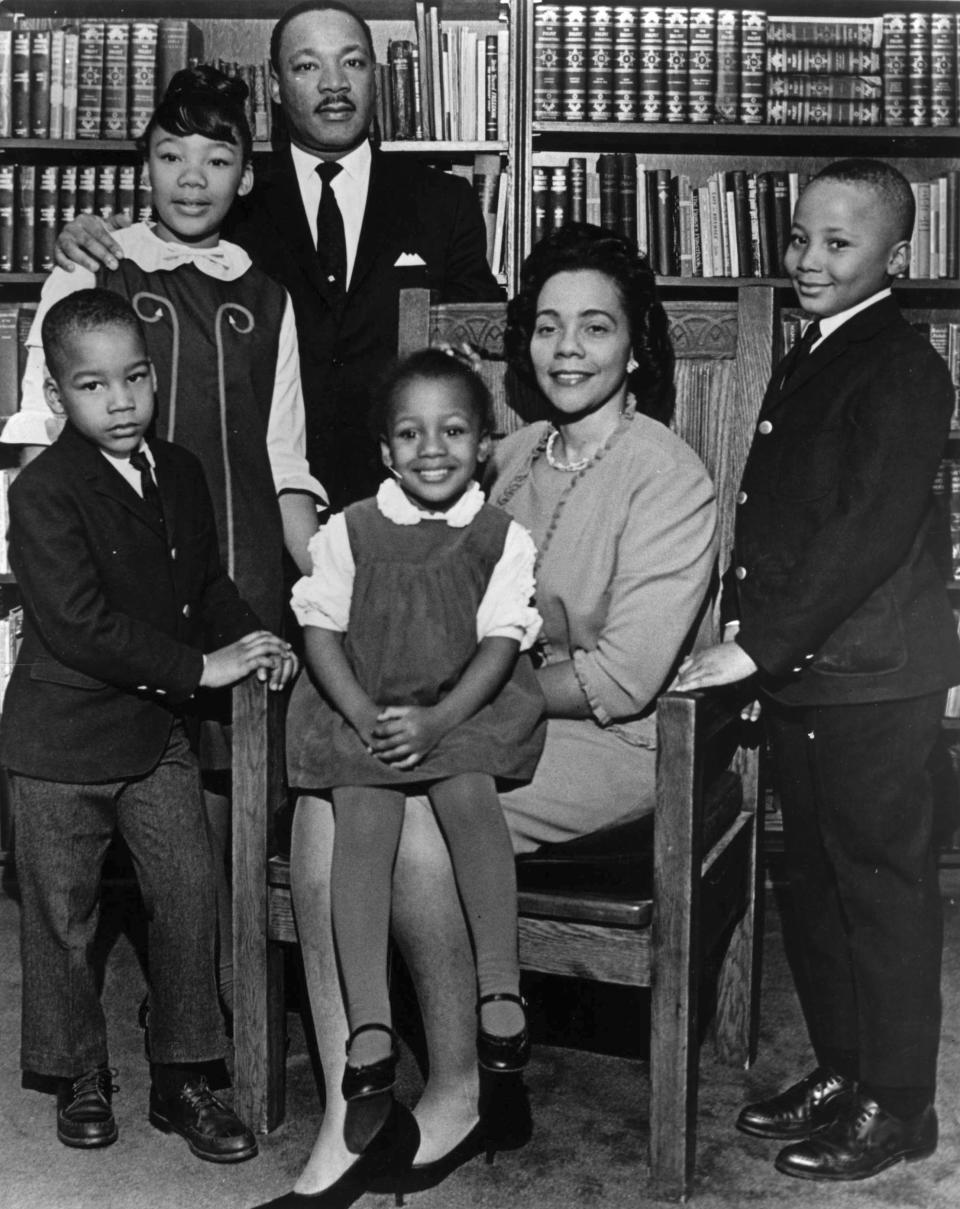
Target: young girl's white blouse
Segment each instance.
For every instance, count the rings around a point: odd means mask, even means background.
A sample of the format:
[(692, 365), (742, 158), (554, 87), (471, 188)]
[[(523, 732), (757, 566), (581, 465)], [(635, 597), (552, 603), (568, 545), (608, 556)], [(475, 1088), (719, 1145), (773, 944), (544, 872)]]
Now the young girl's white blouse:
[[(538, 611), (532, 606), (536, 548), (527, 530), (511, 520), (501, 556), (494, 569), (477, 613), (477, 639), (502, 635), (519, 641), (521, 651), (533, 646), (542, 625)], [(309, 547), (314, 571), (294, 584), (291, 605), (300, 624), (341, 632), (347, 631), (355, 569), (344, 512), (335, 514), (311, 540)], [(485, 497), (478, 484), (472, 483), (448, 512), (425, 512), (417, 508), (394, 480), (384, 480), (375, 496), (380, 513), (399, 526), (427, 523), (445, 523), (455, 528), (468, 526), (485, 503)]]

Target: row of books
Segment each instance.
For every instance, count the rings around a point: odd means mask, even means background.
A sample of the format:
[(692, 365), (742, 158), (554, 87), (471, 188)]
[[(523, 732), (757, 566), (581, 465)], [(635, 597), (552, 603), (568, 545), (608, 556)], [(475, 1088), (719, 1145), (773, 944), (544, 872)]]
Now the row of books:
[(171, 76), (199, 54), (199, 30), (186, 20), (173, 18), (149, 21), (83, 20), (76, 24), (34, 29), (21, 21), (14, 28), (0, 29), (0, 138), (67, 139), (133, 139), (143, 131)]
[(938, 321), (918, 322), (913, 325), (929, 339), (932, 346), (943, 358), (950, 372), (955, 394), (955, 402), (951, 422), (951, 431), (960, 434), (960, 322)]
[[(17, 656), (22, 636), (23, 618), (22, 608), (18, 606), (10, 609), (6, 615), (0, 618), (0, 708), (1, 708)], [(4, 540), (2, 562), (6, 563), (6, 544)], [(0, 517), (3, 521), (3, 533), (7, 532), (5, 517)], [(5, 501), (6, 495), (5, 484), (1, 487)], [(0, 472), (5, 476), (11, 472)]]
[(476, 153), (471, 164), (444, 165), (448, 171), (464, 177), (472, 183), (484, 218), (487, 239), (486, 246), (487, 259), (495, 276), (502, 277), (506, 271), (507, 235), (507, 223), (510, 183), (510, 177), (504, 157), (493, 153)]
[(19, 411), (20, 385), (26, 365), (26, 342), (37, 308), (36, 302), (0, 300), (0, 422)]
[(958, 47), (960, 32), (956, 12), (890, 12), (878, 17), (769, 17), (764, 9), (566, 4), (545, 4), (534, 8), (534, 121), (584, 121), (832, 125), (951, 126), (958, 122)]
[[(593, 171), (587, 157), (570, 157), (565, 165), (533, 165), (534, 239), (570, 220), (593, 222), (632, 238), (648, 253), (654, 271), (664, 276), (695, 277), (774, 277), (782, 274), (781, 257), (789, 239), (791, 217), (803, 180), (797, 172), (736, 170), (714, 173), (697, 186), (687, 174), (647, 165), (638, 154), (624, 152), (598, 154)], [(956, 280), (960, 274), (960, 170), (952, 170), (930, 181), (912, 183), (918, 208), (911, 250), (911, 278)]]
[(53, 250), (57, 234), (61, 227), (80, 213), (97, 214), (106, 219), (115, 213), (123, 213), (136, 220), (148, 220), (151, 213), (151, 188), (146, 170), (129, 163), (71, 164), (17, 164), (0, 161), (0, 274), (42, 272), (53, 269)]
[(947, 582), (960, 583), (960, 459), (944, 459), (938, 469), (934, 482), (933, 489), (939, 512), (939, 525), (936, 549), (940, 571)]

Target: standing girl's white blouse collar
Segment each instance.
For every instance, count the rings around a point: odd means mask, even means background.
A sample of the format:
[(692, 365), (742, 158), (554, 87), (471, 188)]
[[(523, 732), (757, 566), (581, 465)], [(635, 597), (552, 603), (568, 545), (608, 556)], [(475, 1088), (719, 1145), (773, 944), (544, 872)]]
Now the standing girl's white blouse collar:
[(149, 224), (141, 223), (129, 228), (130, 236), (121, 241), (125, 254), (129, 256), (146, 272), (172, 270), (186, 263), (191, 263), (208, 276), (227, 281), (235, 280), (247, 272), (252, 263), (248, 254), (237, 245), (222, 240), (212, 248), (200, 248), (160, 239)]
[(376, 496), (378, 509), (385, 518), (399, 525), (415, 525), (424, 520), (445, 521), (450, 527), (459, 528), (469, 525), (483, 506), (485, 497), (478, 483), (472, 482), (453, 506), (445, 512), (426, 512), (416, 507), (403, 491), (396, 480), (388, 479), (381, 483)]

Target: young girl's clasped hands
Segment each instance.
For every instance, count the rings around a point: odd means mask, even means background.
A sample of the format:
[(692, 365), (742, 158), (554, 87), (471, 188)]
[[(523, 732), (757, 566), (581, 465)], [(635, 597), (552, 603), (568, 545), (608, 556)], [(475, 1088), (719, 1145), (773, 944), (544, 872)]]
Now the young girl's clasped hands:
[(427, 793), (447, 842), (476, 948), (479, 1016), (478, 1061), (489, 1071), (516, 1071), (525, 1064), (529, 1050), (517, 959), (515, 878), (512, 848), (497, 796), (497, 783), (529, 781), (543, 746), (543, 699), (526, 651), (537, 637), (541, 618), (531, 606), (535, 549), (527, 532), (485, 500), (474, 476), (490, 450), (490, 395), (473, 369), (437, 350), (423, 350), (401, 363), (383, 387), (378, 418), (383, 460), (392, 475), (375, 496), (333, 517), (310, 544), (314, 572), (295, 585), (292, 606), (305, 631), (306, 674), (295, 689), (287, 728), (290, 784), (331, 793), (336, 824), (331, 892), (335, 938), (344, 981), (350, 1032), (342, 1091), (349, 1104), (344, 1136), (349, 1150), (360, 1154), (383, 1129), (392, 1114), (397, 1051), (392, 1029), (386, 972), (392, 870), (407, 793)]

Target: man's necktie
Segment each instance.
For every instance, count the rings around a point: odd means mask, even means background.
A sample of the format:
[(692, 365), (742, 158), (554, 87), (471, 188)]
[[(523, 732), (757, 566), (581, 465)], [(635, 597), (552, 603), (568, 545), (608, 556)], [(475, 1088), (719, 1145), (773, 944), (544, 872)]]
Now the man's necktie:
[(139, 450), (131, 455), (130, 460), (131, 467), (140, 471), (142, 496), (144, 500), (157, 514), (163, 522), (163, 510), (160, 494), (152, 473), (149, 461), (143, 451)]
[(808, 355), (812, 347), (820, 337), (820, 325), (819, 320), (813, 320), (808, 325), (794, 350), (794, 355), (787, 368), (781, 383), (781, 389)]
[(345, 233), (342, 215), (331, 182), (342, 170), (339, 162), (325, 161), (319, 164), (316, 170), (322, 182), (322, 190), (317, 215), (317, 252), (331, 287), (341, 294), (346, 291), (346, 273), (347, 263)]

